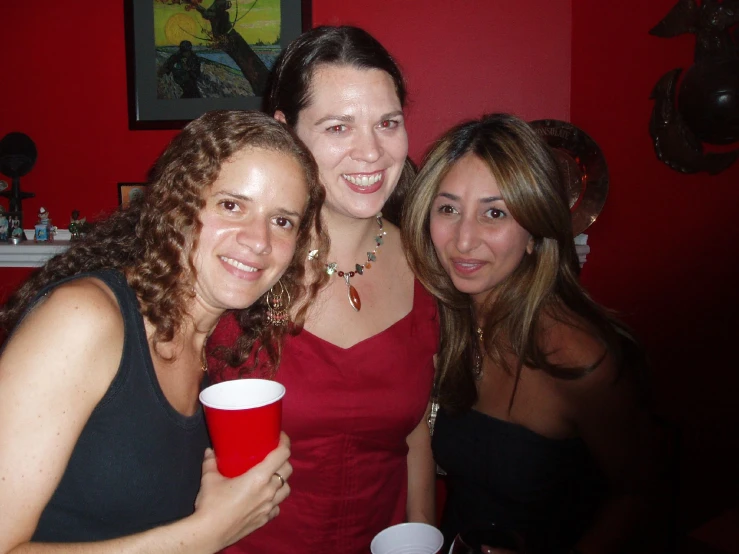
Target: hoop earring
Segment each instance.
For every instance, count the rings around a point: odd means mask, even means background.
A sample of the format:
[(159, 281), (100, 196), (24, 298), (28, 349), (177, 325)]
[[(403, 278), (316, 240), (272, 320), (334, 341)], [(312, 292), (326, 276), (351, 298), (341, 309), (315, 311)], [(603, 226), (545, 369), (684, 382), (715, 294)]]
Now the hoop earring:
[[(266, 301), (267, 305), (267, 320), (271, 325), (278, 326), (286, 325), (289, 321), (289, 315), (287, 310), (290, 302), (290, 296), (289, 292), (279, 280), (267, 293)], [(275, 290), (279, 284), (279, 291)], [(283, 296), (284, 294), (287, 298), (286, 302)]]

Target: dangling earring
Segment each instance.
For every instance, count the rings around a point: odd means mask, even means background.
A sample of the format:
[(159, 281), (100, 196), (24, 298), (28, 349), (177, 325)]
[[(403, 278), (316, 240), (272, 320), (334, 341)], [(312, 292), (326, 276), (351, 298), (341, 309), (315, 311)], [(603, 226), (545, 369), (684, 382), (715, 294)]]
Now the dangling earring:
[[(286, 325), (289, 321), (289, 315), (287, 309), (290, 302), (290, 296), (288, 291), (279, 280), (267, 294), (266, 300), (268, 309), (267, 312), (267, 319), (270, 324), (277, 326)], [(275, 290), (279, 285), (279, 291)], [(283, 295), (287, 297), (286, 302)]]

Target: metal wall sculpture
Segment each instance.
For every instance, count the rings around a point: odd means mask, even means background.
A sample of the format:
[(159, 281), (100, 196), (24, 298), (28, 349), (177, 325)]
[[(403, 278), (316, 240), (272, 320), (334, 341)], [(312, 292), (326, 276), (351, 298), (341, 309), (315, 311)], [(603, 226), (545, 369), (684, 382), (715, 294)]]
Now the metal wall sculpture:
[(650, 96), (655, 102), (650, 123), (650, 130), (657, 158), (673, 169), (685, 173), (708, 172), (713, 175), (725, 170), (739, 158), (739, 150), (708, 152), (704, 151), (704, 143), (715, 145), (731, 145), (739, 140), (739, 27), (739, 0), (704, 0), (698, 5), (695, 0), (680, 0), (670, 11), (649, 33), (654, 36), (668, 38), (687, 33), (695, 34), (696, 40), (693, 65), (686, 70), (678, 88), (678, 79), (683, 71), (681, 67), (667, 72), (659, 79)]
[(595, 141), (581, 129), (568, 122), (550, 119), (533, 121), (529, 123), (551, 148), (560, 170), (560, 174), (567, 191), (572, 216), (573, 236), (583, 233), (596, 219), (603, 208), (608, 194), (609, 184), (609, 172), (603, 152)]

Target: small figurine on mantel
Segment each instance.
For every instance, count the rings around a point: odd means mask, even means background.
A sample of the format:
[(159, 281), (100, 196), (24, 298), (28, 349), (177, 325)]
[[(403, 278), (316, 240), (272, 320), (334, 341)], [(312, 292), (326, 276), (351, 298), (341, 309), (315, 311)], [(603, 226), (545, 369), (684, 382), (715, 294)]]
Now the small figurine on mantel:
[(4, 208), (0, 205), (0, 242), (4, 242), (8, 240), (8, 233), (9, 223), (8, 219), (5, 214)]
[(9, 222), (9, 228), (11, 237), (11, 241), (15, 244), (19, 244), (25, 237), (21, 224), (19, 217), (16, 215), (10, 217)]
[(80, 218), (80, 214), (79, 210), (72, 210), (69, 227), (69, 231), (71, 235), (71, 240), (75, 240), (80, 238), (83, 234), (86, 223), (86, 218)]
[(38, 221), (35, 226), (34, 239), (37, 242), (43, 242), (52, 240), (53, 236), (53, 233), (48, 211), (43, 207), (41, 207), (38, 213)]

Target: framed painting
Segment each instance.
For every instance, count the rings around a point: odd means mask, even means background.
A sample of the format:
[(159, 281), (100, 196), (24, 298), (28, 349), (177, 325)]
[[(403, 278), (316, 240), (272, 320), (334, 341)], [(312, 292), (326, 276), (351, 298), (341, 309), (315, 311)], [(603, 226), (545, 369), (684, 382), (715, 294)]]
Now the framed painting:
[(130, 202), (137, 198), (143, 197), (147, 185), (144, 183), (136, 183), (131, 182), (127, 183), (118, 183), (118, 192), (119, 206), (126, 208)]
[(156, 122), (187, 122), (213, 109), (260, 109), (269, 73), (281, 51), (310, 24), (310, 0), (128, 0), (130, 9), (127, 15), (130, 102), (129, 106), (131, 127), (152, 128)]

